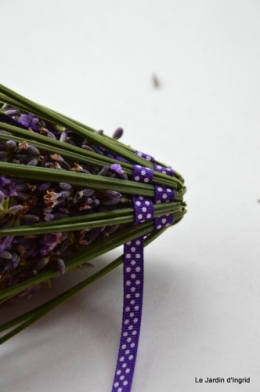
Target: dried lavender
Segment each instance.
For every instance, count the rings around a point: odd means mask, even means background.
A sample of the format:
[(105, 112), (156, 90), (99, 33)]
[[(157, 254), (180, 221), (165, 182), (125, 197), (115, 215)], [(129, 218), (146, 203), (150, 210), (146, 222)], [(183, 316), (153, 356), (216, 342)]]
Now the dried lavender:
[[(41, 285), (60, 274), (85, 264), (93, 258), (124, 243), (138, 234), (147, 236), (147, 244), (160, 233), (152, 233), (153, 227), (151, 222), (144, 223), (135, 228), (132, 201), (132, 196), (136, 195), (153, 197), (154, 189), (152, 185), (134, 182), (131, 179), (134, 164), (153, 168), (152, 164), (134, 153), (134, 150), (118, 141), (124, 132), (120, 127), (114, 132), (113, 139), (106, 136), (103, 131), (96, 131), (86, 126), (34, 103), (0, 85), (0, 304), (18, 295), (28, 297)], [(155, 206), (155, 216), (166, 214), (174, 214), (176, 224), (181, 220), (185, 212), (185, 204), (183, 200), (185, 189), (183, 178), (176, 171), (172, 178), (160, 173), (154, 173), (154, 183), (175, 189), (175, 202)], [(0, 331), (26, 320), (29, 324), (50, 310), (47, 305), (1, 326)], [(122, 257), (100, 273), (95, 274), (75, 289), (76, 292), (122, 262)], [(52, 306), (56, 306), (67, 298), (65, 294), (53, 300)]]

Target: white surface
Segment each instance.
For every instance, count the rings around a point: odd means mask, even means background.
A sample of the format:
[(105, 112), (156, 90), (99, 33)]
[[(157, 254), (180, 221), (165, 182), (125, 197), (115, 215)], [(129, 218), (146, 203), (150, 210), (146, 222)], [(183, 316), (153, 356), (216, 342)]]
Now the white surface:
[[(123, 141), (171, 165), (184, 176), (187, 186), (188, 213), (181, 224), (170, 230), (146, 250), (145, 298), (141, 340), (132, 392), (260, 391), (260, 338), (259, 334), (260, 316), (260, 204), (256, 203), (260, 195), (259, 172), (260, 163), (259, 108), (260, 76), (260, 5), (258, 1), (232, 1), (120, 0), (100, 1), (2, 0), (0, 6), (1, 59), (0, 64), (1, 82), (22, 94), (98, 129), (104, 129), (109, 136), (117, 126), (122, 126), (126, 132)], [(1, 347), (0, 392), (107, 392), (111, 389), (119, 341), (122, 301), (122, 272), (119, 268), (28, 329)], [(251, 377), (251, 384), (194, 384), (195, 377), (231, 377)], [(158, 90), (153, 87), (151, 76), (154, 71), (162, 83)]]

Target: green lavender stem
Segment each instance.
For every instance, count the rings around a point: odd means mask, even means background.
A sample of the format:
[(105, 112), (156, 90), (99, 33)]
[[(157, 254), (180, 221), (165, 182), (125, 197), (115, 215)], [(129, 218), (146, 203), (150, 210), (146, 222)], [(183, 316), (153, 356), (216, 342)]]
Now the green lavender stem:
[[(90, 228), (94, 228), (120, 224), (134, 222), (134, 208), (125, 208), (118, 210), (96, 213), (64, 219), (41, 223), (36, 223), (30, 226), (22, 226), (6, 228), (0, 230), (0, 237), (12, 235), (23, 236), (21, 235), (42, 234), (53, 232), (60, 232), (75, 231)], [(157, 217), (166, 214), (175, 214), (184, 210), (184, 203), (168, 203), (166, 204), (159, 204), (154, 206), (154, 216)]]
[(152, 163), (151, 163), (136, 155), (136, 156), (131, 152), (121, 147), (119, 143), (113, 142), (108, 139), (101, 136), (93, 132), (93, 128), (86, 127), (84, 128), (76, 124), (72, 121), (68, 120), (64, 117), (26, 98), (6, 87), (0, 84), (0, 92), (9, 97), (19, 102), (30, 110), (34, 113), (37, 113), (52, 122), (58, 124), (74, 131), (89, 141), (101, 146), (135, 163), (144, 166), (152, 168)]
[[(60, 295), (40, 306), (18, 317), (13, 319), (6, 323), (0, 325), (0, 332), (7, 330), (14, 326), (19, 324), (25, 321), (24, 323), (7, 334), (0, 338), (0, 344), (1, 344), (8, 340), (51, 311), (83, 289), (87, 286), (101, 278), (113, 270), (117, 267), (122, 264), (123, 260), (123, 254), (107, 266), (103, 268), (99, 271), (66, 291)], [(157, 231), (150, 234), (145, 240), (145, 247), (149, 244), (159, 236), (166, 229), (162, 229)]]
[[(101, 255), (137, 237), (146, 235), (152, 232), (154, 228), (154, 222), (146, 222), (138, 226), (138, 230), (135, 226), (129, 228), (123, 229), (120, 233), (116, 233), (112, 235), (106, 240), (102, 244), (98, 243), (94, 243), (88, 246), (86, 250), (81, 250), (66, 263), (66, 270), (68, 271), (73, 269), (92, 259)], [(51, 270), (44, 272), (39, 272), (36, 276), (9, 288), (7, 288), (0, 292), (0, 301), (6, 300), (13, 296), (17, 295), (23, 291), (27, 288), (37, 284), (41, 283), (50, 279), (58, 276), (60, 273), (55, 270)], [(175, 225), (183, 216), (183, 212), (175, 215)]]

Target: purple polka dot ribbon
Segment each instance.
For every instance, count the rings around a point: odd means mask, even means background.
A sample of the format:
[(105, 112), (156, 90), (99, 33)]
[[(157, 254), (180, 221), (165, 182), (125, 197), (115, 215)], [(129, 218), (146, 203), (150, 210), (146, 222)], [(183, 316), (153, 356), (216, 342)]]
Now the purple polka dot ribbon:
[(158, 217), (155, 218), (155, 227), (157, 230), (170, 225), (173, 223), (173, 215), (171, 214), (167, 214), (169, 215), (165, 215)]
[(133, 180), (137, 182), (151, 183), (153, 178), (153, 170), (149, 168), (144, 167), (139, 165), (134, 165), (133, 174)]
[(155, 197), (156, 203), (160, 203), (164, 202), (166, 203), (174, 200), (174, 191), (170, 188), (169, 188), (162, 186), (155, 186)]
[(138, 344), (140, 332), (142, 311), (143, 285), (143, 264), (144, 260), (143, 255), (143, 237), (127, 242), (124, 247), (124, 298), (122, 326), (119, 353), (118, 358), (112, 392), (127, 392), (131, 390), (133, 376), (137, 353)]
[(154, 167), (155, 171), (159, 172), (163, 174), (169, 175), (170, 176), (174, 176), (174, 172), (172, 168), (169, 168), (163, 167), (159, 165), (155, 164)]
[(154, 207), (153, 202), (151, 198), (146, 198), (142, 196), (136, 196), (138, 197), (133, 197), (134, 208), (135, 218), (135, 224), (141, 223), (152, 220), (154, 216)]
[(147, 160), (148, 161), (149, 161), (153, 162), (154, 160), (155, 159), (151, 156), (147, 154), (143, 153), (139, 151), (135, 151), (135, 154)]
[[(140, 237), (124, 244), (124, 300), (122, 322), (120, 345), (117, 363), (112, 390), (112, 392), (130, 392), (131, 388), (136, 360), (141, 324), (143, 295), (144, 273), (144, 257), (143, 253), (144, 243), (144, 237)], [(169, 202), (174, 200), (174, 191), (169, 188), (161, 186), (155, 186), (155, 199), (139, 196), (133, 196), (135, 224), (140, 224), (154, 219), (154, 229), (160, 229), (173, 223), (173, 215), (170, 214), (154, 218), (154, 201), (157, 203)], [(138, 182), (151, 183), (153, 178), (153, 170), (139, 165), (134, 165), (133, 174), (133, 180)], [(155, 170), (168, 175), (174, 176), (172, 169), (164, 168), (155, 164)], [(154, 157), (139, 152), (135, 152), (140, 156), (152, 162)]]

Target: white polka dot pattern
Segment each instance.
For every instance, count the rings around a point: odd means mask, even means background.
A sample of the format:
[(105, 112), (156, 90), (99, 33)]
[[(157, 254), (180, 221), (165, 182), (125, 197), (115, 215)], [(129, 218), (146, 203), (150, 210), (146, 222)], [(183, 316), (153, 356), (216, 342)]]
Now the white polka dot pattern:
[(155, 197), (156, 203), (169, 202), (174, 200), (175, 194), (173, 189), (171, 188), (166, 187), (162, 186), (155, 186)]
[(124, 249), (124, 278), (125, 282), (124, 289), (124, 298), (123, 321), (120, 345), (117, 365), (112, 392), (126, 392), (130, 391), (131, 387), (137, 351), (141, 321), (142, 308), (143, 286), (143, 237), (127, 242)]
[(146, 154), (139, 151), (135, 151), (135, 154), (147, 160), (148, 161), (152, 162), (154, 161), (154, 157), (151, 156)]
[(153, 202), (151, 198), (146, 198), (142, 196), (135, 196), (137, 197), (133, 197), (135, 216), (135, 224), (141, 223), (152, 220), (154, 216), (154, 207)]
[(173, 214), (167, 214), (169, 215), (165, 215), (158, 217), (155, 218), (155, 227), (156, 229), (160, 229), (167, 226), (171, 225), (173, 222), (174, 221)]
[(172, 168), (168, 167), (168, 168), (155, 164), (154, 166), (154, 170), (163, 174), (169, 175), (170, 176), (174, 176), (174, 172)]
[(153, 177), (153, 173), (154, 173), (152, 169), (148, 168), (138, 165), (134, 165), (133, 172), (133, 180), (137, 182), (150, 183), (152, 182)]

